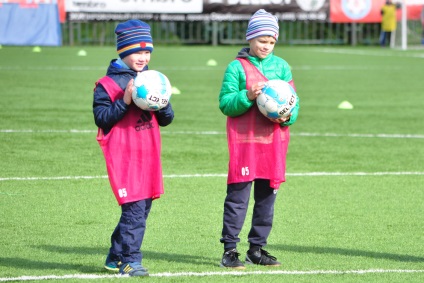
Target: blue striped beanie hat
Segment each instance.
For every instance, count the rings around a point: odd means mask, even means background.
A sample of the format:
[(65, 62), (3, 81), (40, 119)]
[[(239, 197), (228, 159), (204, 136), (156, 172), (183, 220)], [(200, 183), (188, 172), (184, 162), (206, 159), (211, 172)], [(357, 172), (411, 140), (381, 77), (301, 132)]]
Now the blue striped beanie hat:
[(115, 34), (117, 35), (117, 51), (121, 59), (133, 53), (140, 51), (153, 51), (153, 41), (150, 32), (150, 26), (146, 23), (142, 21), (138, 20), (130, 20), (118, 24), (115, 30)]
[(262, 36), (271, 36), (278, 40), (279, 32), (279, 27), (277, 18), (263, 9), (260, 9), (250, 18), (246, 34), (246, 40), (248, 41), (254, 38)]

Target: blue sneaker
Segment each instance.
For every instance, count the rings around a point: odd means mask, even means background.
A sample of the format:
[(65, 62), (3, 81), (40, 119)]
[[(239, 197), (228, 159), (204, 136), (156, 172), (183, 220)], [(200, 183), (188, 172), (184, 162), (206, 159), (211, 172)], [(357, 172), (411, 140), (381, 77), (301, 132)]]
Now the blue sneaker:
[(104, 267), (106, 270), (114, 272), (119, 272), (120, 266), (122, 265), (121, 261), (117, 260), (113, 260), (110, 258), (110, 254), (109, 254), (106, 259)]
[(119, 271), (121, 275), (138, 276), (149, 276), (147, 269), (143, 267), (142, 266), (139, 262), (130, 262), (128, 263), (122, 264), (119, 270)]

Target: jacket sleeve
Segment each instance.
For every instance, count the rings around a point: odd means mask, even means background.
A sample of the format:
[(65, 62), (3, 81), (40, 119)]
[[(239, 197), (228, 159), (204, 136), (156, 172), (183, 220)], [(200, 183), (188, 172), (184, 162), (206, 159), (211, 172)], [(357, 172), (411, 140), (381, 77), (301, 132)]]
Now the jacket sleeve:
[(119, 99), (114, 102), (112, 102), (104, 87), (99, 83), (94, 90), (93, 111), (95, 122), (98, 127), (103, 129), (105, 133), (109, 132), (112, 127), (123, 117), (128, 110), (129, 106), (124, 103), (123, 99)]
[(250, 101), (247, 96), (247, 91), (245, 88), (245, 75), (241, 69), (241, 65), (238, 61), (234, 61), (229, 64), (224, 74), (223, 80), (219, 97), (219, 107), (222, 113), (227, 116), (234, 117), (241, 115), (247, 111), (254, 103), (254, 101)]
[(161, 109), (156, 112), (156, 116), (158, 121), (158, 124), (163, 127), (168, 125), (173, 121), (174, 117), (174, 111), (173, 111), (171, 103), (170, 102), (167, 106)]

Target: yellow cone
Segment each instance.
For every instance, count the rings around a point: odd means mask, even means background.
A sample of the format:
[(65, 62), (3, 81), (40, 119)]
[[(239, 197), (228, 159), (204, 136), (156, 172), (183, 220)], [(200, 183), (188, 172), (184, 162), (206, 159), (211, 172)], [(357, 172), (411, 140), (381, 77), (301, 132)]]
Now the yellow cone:
[(352, 109), (354, 108), (352, 104), (351, 103), (347, 101), (344, 101), (342, 102), (338, 105), (339, 110), (340, 109)]
[(207, 66), (217, 66), (217, 62), (213, 59), (211, 59), (207, 61)]
[(177, 95), (181, 94), (180, 90), (176, 87), (172, 87), (171, 93)]
[(87, 56), (87, 52), (84, 50), (80, 50), (77, 55), (80, 56)]
[(32, 52), (38, 53), (41, 52), (41, 48), (38, 46), (34, 46), (32, 50)]

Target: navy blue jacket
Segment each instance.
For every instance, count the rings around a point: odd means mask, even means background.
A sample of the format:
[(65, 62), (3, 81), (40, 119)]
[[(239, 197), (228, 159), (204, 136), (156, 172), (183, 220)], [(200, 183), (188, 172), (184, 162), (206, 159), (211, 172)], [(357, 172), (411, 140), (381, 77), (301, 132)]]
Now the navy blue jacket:
[[(129, 105), (126, 105), (123, 99), (119, 99), (112, 103), (111, 99), (101, 84), (98, 84), (94, 91), (93, 109), (95, 124), (104, 131), (104, 134), (108, 134), (111, 129), (125, 114), (129, 110)], [(106, 74), (111, 78), (124, 90), (131, 79), (136, 77), (137, 72), (133, 70), (120, 67), (119, 65), (115, 63), (116, 59), (111, 61)], [(159, 126), (166, 126), (170, 124), (175, 116), (170, 102), (166, 107), (160, 110), (152, 112), (156, 115)], [(146, 66), (143, 71), (147, 70), (149, 66)]]

